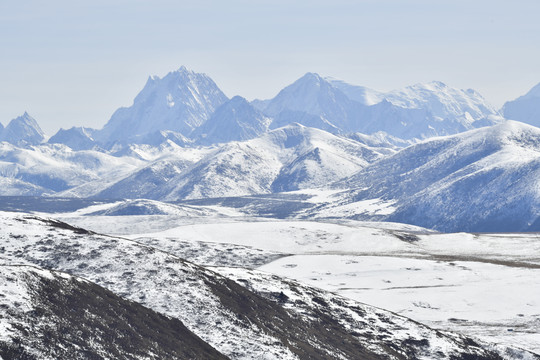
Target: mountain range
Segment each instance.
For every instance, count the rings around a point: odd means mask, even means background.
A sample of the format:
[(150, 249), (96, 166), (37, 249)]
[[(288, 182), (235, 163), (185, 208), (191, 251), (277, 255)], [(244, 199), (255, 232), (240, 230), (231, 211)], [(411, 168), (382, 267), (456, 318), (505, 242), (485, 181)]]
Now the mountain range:
[(270, 99), (249, 101), (240, 96), (228, 98), (209, 76), (181, 68), (162, 77), (151, 76), (131, 106), (118, 109), (102, 129), (75, 127), (61, 130), (48, 139), (28, 112), (0, 128), (0, 269), (0, 359), (332, 359), (359, 359), (538, 360), (538, 241), (534, 234), (491, 233), (540, 231), (540, 109), (540, 87), (496, 110), (473, 89), (460, 90), (435, 81), (385, 93), (309, 72)]
[(117, 110), (103, 129), (78, 128), (62, 129), (47, 141), (37, 122), (27, 112), (0, 130), (0, 195), (63, 196), (89, 198), (144, 198), (165, 201), (259, 195), (329, 187), (342, 190), (343, 194), (337, 204), (329, 204), (323, 214), (333, 205), (358, 207), (347, 215), (359, 218), (382, 219), (380, 213), (375, 217), (366, 215), (361, 204), (378, 199), (386, 203), (392, 202), (395, 210), (383, 219), (415, 224), (444, 231), (537, 230), (538, 193), (535, 180), (536, 128), (504, 119), (499, 113), (535, 125), (535, 106), (540, 103), (537, 86), (524, 96), (506, 104), (500, 112), (490, 105), (475, 90), (457, 90), (437, 81), (384, 93), (309, 72), (282, 90), (273, 99), (249, 101), (239, 96), (229, 99), (208, 76), (182, 67), (161, 78), (152, 76), (131, 106)]
[(540, 129), (513, 120), (495, 126), (479, 129), (451, 136), (432, 139), (413, 145), (379, 161), (353, 175), (334, 184), (338, 188), (346, 189), (346, 197), (350, 207), (356, 202), (371, 199), (379, 199), (392, 203), (394, 211), (384, 218), (389, 221), (404, 222), (444, 231), (462, 231), (471, 230), (483, 232), (496, 231), (539, 231), (540, 194), (537, 181), (540, 168)]

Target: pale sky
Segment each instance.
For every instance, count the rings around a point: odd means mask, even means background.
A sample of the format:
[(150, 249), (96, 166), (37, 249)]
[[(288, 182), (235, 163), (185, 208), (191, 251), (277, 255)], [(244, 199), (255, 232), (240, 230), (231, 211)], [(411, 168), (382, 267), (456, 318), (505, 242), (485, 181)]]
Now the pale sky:
[(420, 82), (438, 80), (458, 88), (474, 88), (496, 107), (525, 93), (540, 81), (540, 0), (357, 0), (309, 1), (203, 0), (189, 1), (157, 0), (48, 0), (1, 0), (0, 7), (0, 121), (4, 125), (27, 110), (50, 136), (61, 127), (82, 126), (101, 128), (117, 108), (130, 105), (150, 75), (163, 76), (183, 65), (192, 70), (208, 74), (229, 97), (240, 95), (249, 99), (273, 97), (281, 89), (309, 71), (342, 79), (350, 83), (386, 91)]

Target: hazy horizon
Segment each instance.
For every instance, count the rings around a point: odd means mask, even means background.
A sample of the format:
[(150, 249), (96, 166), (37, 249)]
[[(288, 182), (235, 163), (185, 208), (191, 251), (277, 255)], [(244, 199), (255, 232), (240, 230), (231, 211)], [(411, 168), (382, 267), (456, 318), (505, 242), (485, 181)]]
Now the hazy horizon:
[(307, 72), (314, 72), (381, 91), (387, 91), (421, 82), (437, 80), (457, 88), (474, 88), (498, 109), (505, 102), (524, 94), (540, 81), (539, 24), (535, 17), (540, 11), (540, 3), (535, 1), (463, 1), (391, 0), (337, 1), (330, 4), (323, 1), (302, 1), (291, 4), (284, 1), (260, 1), (256, 3), (237, 0), (226, 4), (215, 1), (142, 1), (55, 1), (43, 3), (34, 0), (22, 3), (0, 3), (1, 34), (0, 43), (6, 54), (0, 60), (1, 97), (0, 122), (4, 125), (26, 111), (37, 120), (47, 134), (52, 136), (60, 127), (83, 126), (101, 128), (118, 107), (129, 106), (150, 75), (163, 76), (183, 65), (192, 70), (208, 74), (228, 96), (240, 95), (250, 100), (270, 98)]

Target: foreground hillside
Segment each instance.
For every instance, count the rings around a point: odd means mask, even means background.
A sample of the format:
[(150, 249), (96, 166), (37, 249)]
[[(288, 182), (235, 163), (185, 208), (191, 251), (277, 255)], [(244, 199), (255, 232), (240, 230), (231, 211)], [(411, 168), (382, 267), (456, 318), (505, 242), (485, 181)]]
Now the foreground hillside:
[(0, 359), (55, 359), (92, 358), (97, 359), (110, 358), (121, 359), (134, 358), (157, 359), (228, 359), (193, 334), (177, 319), (165, 317), (134, 302), (128, 301), (88, 281), (65, 274), (29, 266), (14, 266), (0, 265), (0, 303), (2, 318), (0, 325)]
[(226, 356), (237, 359), (266, 358), (271, 359), (304, 358), (395, 359), (419, 358), (476, 359), (498, 359), (502, 356), (478, 342), (464, 336), (436, 331), (395, 314), (345, 299), (318, 289), (252, 272), (245, 276), (233, 276), (234, 281), (204, 268), (185, 261), (171, 254), (132, 241), (99, 235), (59, 222), (21, 214), (3, 213), (1, 217), (3, 232), (0, 257), (2, 264), (26, 264), (64, 271), (96, 283), (119, 295), (172, 318), (182, 321), (188, 329)]

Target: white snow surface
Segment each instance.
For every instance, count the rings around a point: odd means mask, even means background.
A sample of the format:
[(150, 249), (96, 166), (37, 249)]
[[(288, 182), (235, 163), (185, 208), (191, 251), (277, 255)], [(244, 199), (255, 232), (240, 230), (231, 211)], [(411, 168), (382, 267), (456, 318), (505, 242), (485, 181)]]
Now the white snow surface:
[(294, 355), (275, 338), (270, 337), (257, 327), (239, 321), (236, 316), (221, 304), (217, 296), (213, 294), (208, 286), (204, 286), (205, 279), (214, 278), (216, 274), (182, 260), (168, 253), (157, 250), (129, 240), (98, 235), (77, 234), (72, 231), (55, 227), (45, 226), (43, 220), (23, 214), (0, 213), (0, 226), (3, 230), (0, 234), (0, 263), (5, 265), (20, 264), (36, 265), (66, 272), (85, 278), (122, 296), (166, 315), (180, 319), (190, 330), (224, 354), (234, 354), (235, 359), (267, 358), (272, 359), (296, 359)]
[(27, 194), (26, 188), (34, 188), (33, 192), (27, 195), (40, 195), (60, 193), (69, 189), (78, 188), (77, 196), (89, 196), (88, 188), (94, 189), (111, 182), (117, 181), (131, 171), (142, 165), (142, 161), (131, 157), (116, 157), (93, 150), (75, 151), (66, 146), (57, 144), (46, 144), (24, 148), (3, 142), (0, 146), (0, 178), (7, 182), (12, 181), (12, 186), (0, 189), (0, 195), (16, 195), (19, 188), (19, 194)]
[[(164, 244), (176, 241), (234, 244), (289, 255), (262, 266), (261, 270), (301, 281), (353, 299), (388, 309), (440, 329), (451, 329), (492, 342), (540, 352), (539, 322), (540, 304), (540, 238), (535, 234), (444, 234), (430, 233), (418, 228), (380, 223), (345, 222), (327, 223), (307, 221), (269, 221), (243, 222), (238, 220), (204, 224), (189, 224), (155, 233), (128, 235), (134, 239), (155, 239), (155, 243)], [(212, 262), (205, 258), (207, 265)]]
[[(206, 285), (206, 281), (220, 281), (214, 272), (183, 261), (172, 254), (125, 239), (92, 234), (79, 233), (56, 226), (53, 220), (45, 220), (24, 214), (0, 213), (1, 239), (0, 264), (25, 263), (53, 268), (81, 276), (113, 291), (119, 295), (140, 303), (166, 315), (179, 318), (194, 332), (217, 349), (237, 359), (292, 359), (296, 358), (286, 347), (280, 346), (280, 341), (265, 334), (253, 324), (246, 324), (229, 312)], [(262, 294), (282, 291), (292, 300), (302, 300), (298, 303), (288, 300), (286, 307), (300, 315), (314, 316), (309, 314), (319, 307), (330, 313), (346, 327), (376, 335), (380, 333), (390, 337), (389, 341), (400, 341), (429, 339), (429, 348), (418, 357), (427, 359), (459, 353), (460, 335), (447, 334), (443, 336), (418, 323), (382, 310), (348, 300), (315, 288), (306, 287), (298, 283), (283, 281), (273, 275), (236, 268), (218, 268), (217, 271)], [(318, 248), (317, 254), (332, 247), (334, 240), (326, 237), (324, 231), (336, 233), (336, 224), (301, 224), (294, 223), (289, 233), (278, 231), (274, 234), (283, 238), (279, 247), (285, 248), (285, 239), (297, 230), (310, 238), (297, 236), (292, 247), (300, 252), (304, 245), (309, 249)], [(399, 249), (398, 244), (392, 244), (390, 231), (380, 249)], [(371, 232), (382, 234), (382, 229), (360, 227), (360, 233), (366, 236)], [(374, 343), (367, 346), (373, 351), (386, 351)], [(224, 236), (218, 239), (223, 242), (231, 231), (225, 227)], [(342, 231), (354, 231), (350, 222)], [(326, 265), (317, 263), (317, 269), (322, 271)], [(253, 238), (255, 244), (262, 240)], [(244, 237), (251, 236), (245, 232)]]

